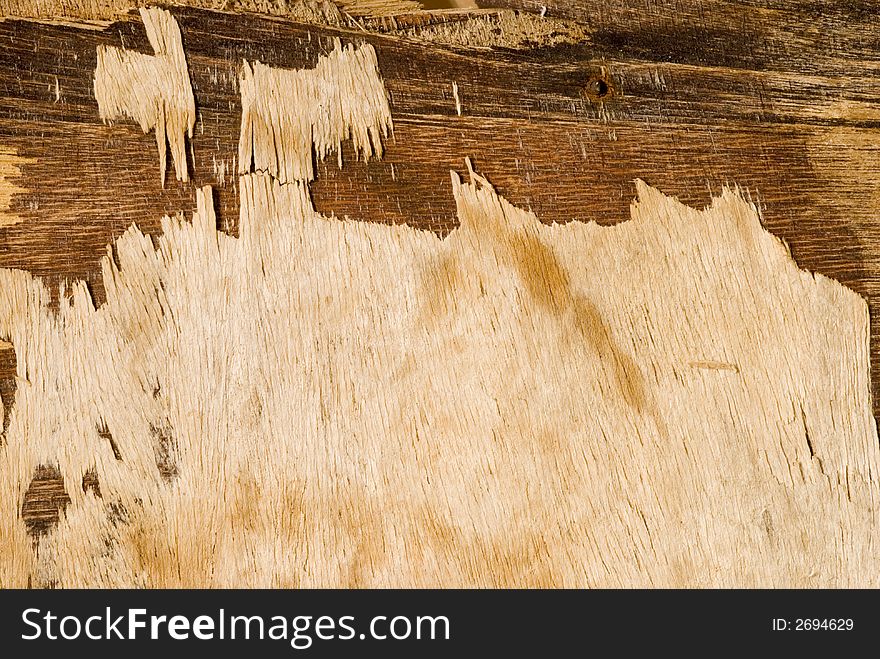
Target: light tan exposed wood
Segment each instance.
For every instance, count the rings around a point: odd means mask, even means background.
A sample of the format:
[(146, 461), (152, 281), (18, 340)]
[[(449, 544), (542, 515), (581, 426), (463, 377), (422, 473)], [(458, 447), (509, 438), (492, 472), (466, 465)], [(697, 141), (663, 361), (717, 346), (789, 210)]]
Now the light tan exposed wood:
[[(547, 227), (504, 201), (481, 179), (455, 186), (462, 227), (444, 241), (417, 230), (338, 221), (315, 215), (302, 184), (279, 185), (264, 175), (243, 177), (242, 237), (218, 234), (207, 191), (192, 222), (168, 219), (157, 250), (134, 228), (115, 245), (119, 266), (105, 262), (108, 303), (96, 312), (80, 286), (55, 318), (38, 280), (3, 270), (3, 335), (15, 342), (23, 380), (3, 451), (4, 586), (25, 584), (191, 586), (271, 585), (798, 586), (876, 585), (876, 441), (867, 380), (867, 314), (863, 300), (831, 281), (798, 270), (781, 244), (761, 229), (755, 209), (729, 190), (706, 211), (691, 210), (641, 184), (633, 219), (613, 229), (581, 224)], [(72, 486), (72, 504), (34, 555), (16, 508), (37, 464), (56, 464), (68, 484), (96, 471), (103, 500)], [(804, 370), (803, 353), (828, 355), (825, 368)], [(176, 474), (167, 483), (156, 464), (163, 452)]]
[(165, 182), (167, 150), (170, 145), (177, 180), (188, 181), (185, 145), (186, 136), (191, 138), (196, 118), (195, 104), (179, 27), (169, 11), (156, 8), (141, 8), (140, 14), (144, 22), (146, 33), (155, 55), (149, 55), (113, 47), (98, 46), (94, 90), (100, 115), (105, 121), (129, 116), (137, 121), (145, 133), (154, 131), (158, 150), (161, 182)]
[(266, 171), (283, 183), (314, 180), (313, 157), (323, 160), (332, 150), (337, 153), (338, 163), (342, 167), (341, 141), (350, 138), (357, 154), (366, 160), (373, 155), (382, 156), (382, 136), (387, 137), (392, 125), (387, 93), (380, 78), (374, 49), (369, 45), (343, 48), (337, 39), (334, 51), (320, 60), (314, 70), (287, 71), (266, 66), (258, 62), (243, 64), (240, 82), (242, 113), (238, 160), (240, 174), (253, 170)]
[(587, 26), (575, 22), (506, 10), (481, 13), (469, 13), (466, 20), (456, 20), (399, 29), (398, 34), (432, 43), (474, 48), (519, 48), (529, 45), (549, 47), (586, 41), (590, 32)]

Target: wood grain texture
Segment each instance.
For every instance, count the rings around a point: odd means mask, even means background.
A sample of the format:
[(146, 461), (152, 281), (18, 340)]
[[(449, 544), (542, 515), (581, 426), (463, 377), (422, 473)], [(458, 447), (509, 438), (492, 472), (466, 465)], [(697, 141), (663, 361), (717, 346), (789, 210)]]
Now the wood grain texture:
[[(321, 213), (429, 229), (446, 236), (458, 223), (448, 171), (461, 169), (466, 154), (504, 197), (548, 223), (576, 220), (613, 224), (627, 219), (637, 177), (692, 206), (703, 207), (726, 184), (740, 184), (762, 208), (764, 227), (787, 241), (799, 266), (834, 278), (867, 298), (871, 314), (871, 354), (875, 415), (880, 409), (880, 255), (877, 248), (880, 207), (880, 27), (870, 3), (806, 4), (708, 1), (667, 3), (607, 2), (546, 3), (549, 17), (580, 27), (553, 47), (519, 40), (515, 48), (437, 37), (435, 42), (423, 27), (516, 17), (491, 10), (369, 19), (332, 26), (296, 24), (286, 20), (176, 7), (198, 112), (189, 156), (192, 181), (159, 185), (154, 140), (133, 123), (101, 124), (92, 84), (98, 45), (153, 53), (136, 12), (101, 28), (8, 19), (0, 22), (0, 153), (15, 154), (8, 213), (17, 224), (0, 227), (0, 267), (23, 268), (54, 285), (65, 279), (84, 278), (97, 302), (105, 299), (98, 264), (110, 244), (133, 222), (148, 234), (159, 235), (161, 214), (193, 209), (198, 186), (213, 185), (218, 228), (238, 236), (239, 187), (234, 175), (241, 122), (239, 72), (243, 59), (282, 68), (313, 67), (336, 43), (370, 43), (375, 49), (394, 118), (394, 137), (386, 142), (383, 161), (360, 163), (350, 145), (343, 145), (343, 170), (331, 159), (318, 163), (310, 195)], [(63, 501), (49, 471), (41, 472), (31, 508), (51, 517)], [(7, 413), (16, 387), (14, 351), (0, 344), (0, 392)], [(503, 8), (539, 12), (538, 3), (501, 1)]]
[[(164, 188), (167, 163), (167, 154), (170, 148), (177, 180), (188, 181), (185, 142), (187, 137), (191, 140), (195, 119), (195, 105), (178, 24), (167, 10), (154, 8), (141, 8), (140, 13), (154, 54), (146, 55), (122, 48), (99, 47), (97, 51), (98, 61), (94, 76), (94, 92), (101, 118), (107, 123), (117, 120), (134, 119), (145, 133), (154, 132), (158, 151), (160, 180)], [(60, 99), (60, 87), (55, 96)]]
[[(840, 7), (823, 20), (835, 22), (838, 47), (822, 57), (838, 59), (819, 69), (809, 50), (787, 47), (776, 61), (757, 63), (751, 49), (730, 36), (727, 53), (739, 52), (735, 69), (716, 41), (691, 38), (684, 57), (659, 49), (656, 40), (634, 34), (628, 49), (592, 38), (584, 43), (516, 51), (438, 46), (350, 29), (303, 26), (272, 19), (178, 8), (174, 12), (182, 31), (199, 112), (192, 145), (194, 182), (161, 189), (155, 177), (155, 146), (132, 124), (101, 125), (92, 90), (96, 45), (119, 46), (152, 53), (137, 13), (100, 31), (14, 20), (0, 22), (0, 142), (27, 161), (16, 184), (27, 191), (13, 197), (10, 211), (25, 221), (0, 230), (0, 266), (23, 268), (54, 281), (84, 277), (98, 300), (103, 297), (96, 271), (104, 246), (134, 221), (147, 232), (156, 232), (160, 214), (193, 206), (195, 185), (215, 184), (220, 223), (235, 235), (238, 201), (231, 173), (240, 127), (237, 75), (243, 58), (287, 68), (315, 65), (318, 55), (331, 51), (334, 37), (375, 45), (398, 129), (381, 164), (367, 169), (345, 148), (346, 170), (321, 162), (313, 192), (316, 207), (324, 212), (448, 231), (455, 224), (447, 174), (467, 153), (513, 203), (534, 210), (544, 221), (593, 220), (610, 224), (624, 219), (637, 175), (686, 203), (700, 206), (724, 183), (737, 183), (752, 192), (762, 205), (766, 227), (789, 242), (798, 263), (839, 280), (868, 298), (872, 313), (872, 356), (880, 359), (877, 239), (880, 175), (880, 92), (865, 47), (847, 49), (854, 40), (870, 41), (875, 27), (845, 20)], [(620, 26), (648, 25), (656, 34), (666, 28), (652, 8), (608, 13), (607, 23)], [(613, 94), (597, 102), (586, 93), (592, 80), (604, 77), (613, 83)], [(742, 14), (768, 30), (777, 30), (775, 21), (744, 9)], [(808, 29), (816, 17), (807, 10), (784, 15)], [(463, 115), (457, 116), (451, 83), (457, 83)], [(703, 22), (725, 23), (706, 10)], [(880, 369), (874, 368), (875, 395), (880, 384)]]
[(772, 70), (821, 76), (847, 76), (861, 72), (871, 75), (880, 65), (880, 28), (877, 24), (877, 6), (872, 0), (838, 2), (770, 0), (649, 0), (486, 0), (483, 5), (546, 12), (547, 16), (572, 19), (590, 26), (593, 46), (609, 58), (673, 62), (708, 67), (766, 71)]
[(192, 218), (165, 218), (156, 244), (135, 228), (128, 229), (101, 264), (108, 300), (97, 310), (81, 283), (51, 312), (43, 283), (24, 272), (0, 269), (0, 335), (13, 341), (25, 376), (0, 455), (0, 585), (118, 587), (808, 587), (875, 586), (878, 582), (876, 490), (880, 459), (869, 393), (867, 304), (834, 280), (798, 269), (785, 246), (761, 227), (756, 207), (726, 187), (705, 211), (691, 209), (639, 181), (631, 220), (613, 227), (577, 222), (548, 226), (505, 200), (469, 164), (469, 181), (450, 176), (459, 225), (443, 240), (429, 231), (320, 216), (312, 206), (305, 179), (285, 184), (265, 173), (242, 175), (240, 236), (218, 233), (209, 186), (199, 190)]

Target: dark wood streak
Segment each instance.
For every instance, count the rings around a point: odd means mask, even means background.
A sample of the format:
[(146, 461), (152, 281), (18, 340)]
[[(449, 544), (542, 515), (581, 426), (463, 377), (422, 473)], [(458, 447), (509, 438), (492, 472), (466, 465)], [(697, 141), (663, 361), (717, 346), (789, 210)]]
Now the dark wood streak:
[(17, 388), (16, 373), (16, 359), (14, 347), (10, 344), (4, 343), (0, 345), (0, 398), (2, 398), (3, 411), (4, 413), (2, 427), (0, 430), (0, 445), (4, 442), (11, 418), (10, 414), (12, 409)]
[(880, 28), (875, 0), (806, 1), (772, 0), (659, 0), (648, 2), (641, 0), (480, 0), (480, 6), (522, 9), (538, 13), (544, 7), (549, 16), (580, 21), (590, 26), (594, 45), (609, 57), (622, 60), (641, 59), (686, 63), (709, 67), (722, 66), (748, 70), (772, 70), (821, 75), (848, 75), (868, 65), (876, 68), (880, 62)]
[[(192, 182), (160, 185), (154, 139), (131, 122), (102, 125), (91, 88), (96, 45), (105, 44), (152, 52), (136, 13), (101, 31), (15, 20), (0, 21), (0, 144), (31, 160), (21, 166), (23, 193), (14, 198), (12, 210), (24, 222), (0, 230), (0, 266), (26, 269), (56, 285), (62, 279), (84, 278), (98, 303), (104, 298), (99, 265), (108, 245), (132, 223), (155, 236), (162, 214), (194, 210), (196, 186), (214, 184), (219, 227), (236, 235), (239, 203), (231, 164), (237, 152), (240, 116), (237, 76), (243, 58), (282, 67), (309, 67), (333, 48), (333, 39), (373, 43), (391, 100), (395, 131), (382, 161), (357, 162), (349, 145), (343, 145), (344, 170), (332, 158), (318, 166), (311, 193), (319, 211), (370, 221), (407, 224), (444, 234), (456, 225), (449, 170), (464, 171), (464, 156), (472, 157), (478, 169), (514, 204), (533, 210), (543, 222), (590, 221), (611, 224), (628, 219), (636, 176), (691, 205), (702, 207), (725, 184), (740, 184), (761, 204), (767, 228), (788, 242), (800, 266), (835, 278), (868, 298), (872, 315), (872, 362), (880, 359), (880, 259), (877, 254), (880, 171), (880, 28), (867, 3), (841, 3), (824, 11), (814, 2), (801, 11), (792, 3), (703, 1), (649, 4), (614, 0), (557, 4), (543, 0), (551, 14), (585, 22), (592, 37), (583, 43), (519, 51), (438, 46), (361, 30), (297, 25), (278, 19), (172, 8), (181, 26), (198, 108)], [(601, 102), (584, 93), (584, 85), (605, 74), (615, 93)], [(10, 374), (8, 360), (0, 362), (0, 390), (6, 399)], [(213, 163), (226, 161), (226, 185), (220, 187)], [(463, 116), (456, 115), (451, 84), (458, 83)], [(537, 3), (502, 0), (496, 4), (537, 9)], [(874, 393), (880, 392), (880, 369), (873, 368)], [(54, 100), (56, 75), (62, 100)]]

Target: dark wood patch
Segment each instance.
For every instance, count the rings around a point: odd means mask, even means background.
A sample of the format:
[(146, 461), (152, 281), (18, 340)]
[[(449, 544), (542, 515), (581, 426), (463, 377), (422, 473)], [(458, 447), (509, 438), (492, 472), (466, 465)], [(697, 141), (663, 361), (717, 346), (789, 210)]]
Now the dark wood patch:
[(855, 69), (855, 62), (875, 66), (880, 60), (880, 28), (877, 5), (871, 0), (850, 0), (794, 2), (783, 0), (690, 0), (645, 2), (633, 0), (480, 0), (480, 6), (522, 9), (537, 13), (544, 8), (549, 16), (580, 21), (591, 27), (593, 44), (610, 58), (686, 63), (709, 67), (729, 67), (745, 70), (770, 70), (821, 75), (845, 75)]
[(81, 486), (84, 493), (88, 493), (90, 492), (101, 499), (101, 494), (100, 485), (96, 470), (90, 468), (83, 476)]
[(7, 430), (9, 426), (17, 387), (16, 374), (16, 358), (14, 348), (12, 344), (4, 343), (0, 345), (0, 397), (2, 397), (3, 411), (4, 412), (3, 419), (2, 428), (0, 428), (0, 444), (4, 443)]
[(58, 523), (60, 516), (69, 504), (70, 499), (66, 491), (62, 476), (56, 467), (49, 465), (41, 465), (36, 468), (34, 475), (24, 497), (21, 510), (21, 515), (30, 535), (36, 540), (49, 531)]

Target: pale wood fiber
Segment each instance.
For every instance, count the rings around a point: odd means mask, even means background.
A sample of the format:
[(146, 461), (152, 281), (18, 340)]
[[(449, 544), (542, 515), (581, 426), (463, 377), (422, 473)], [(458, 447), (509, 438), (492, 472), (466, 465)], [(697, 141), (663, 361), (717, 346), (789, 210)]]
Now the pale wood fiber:
[(101, 118), (106, 121), (129, 117), (137, 121), (144, 132), (154, 131), (158, 150), (161, 180), (164, 186), (168, 147), (170, 147), (177, 179), (187, 182), (186, 135), (191, 138), (196, 118), (195, 103), (178, 24), (168, 10), (158, 8), (141, 8), (140, 14), (144, 22), (146, 33), (155, 55), (148, 55), (115, 47), (99, 46), (97, 50), (97, 67), (95, 73), (94, 90)]

